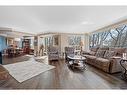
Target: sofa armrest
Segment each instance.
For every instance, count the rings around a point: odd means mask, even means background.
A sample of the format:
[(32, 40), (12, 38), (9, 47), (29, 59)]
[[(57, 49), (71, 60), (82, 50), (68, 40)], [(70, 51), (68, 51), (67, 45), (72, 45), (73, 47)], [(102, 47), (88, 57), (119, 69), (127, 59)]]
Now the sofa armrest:
[(93, 55), (94, 56), (96, 52), (90, 51), (82, 51), (82, 54), (85, 55)]
[(85, 54), (90, 55), (90, 52), (84, 51), (82, 51), (82, 54), (84, 54), (87, 55)]
[(109, 59), (116, 59), (117, 60), (122, 58), (119, 56), (114, 56)]
[(112, 57), (108, 60), (110, 60), (110, 73), (112, 73), (121, 72), (122, 70), (120, 64), (121, 57), (113, 56), (115, 57)]

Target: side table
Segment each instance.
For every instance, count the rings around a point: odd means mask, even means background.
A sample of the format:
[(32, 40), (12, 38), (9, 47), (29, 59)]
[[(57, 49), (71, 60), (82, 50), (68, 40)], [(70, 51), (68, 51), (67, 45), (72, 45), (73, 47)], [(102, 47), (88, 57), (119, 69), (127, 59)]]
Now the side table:
[(127, 79), (127, 59), (122, 58), (120, 62), (120, 64), (124, 71), (122, 77), (123, 75), (124, 79)]

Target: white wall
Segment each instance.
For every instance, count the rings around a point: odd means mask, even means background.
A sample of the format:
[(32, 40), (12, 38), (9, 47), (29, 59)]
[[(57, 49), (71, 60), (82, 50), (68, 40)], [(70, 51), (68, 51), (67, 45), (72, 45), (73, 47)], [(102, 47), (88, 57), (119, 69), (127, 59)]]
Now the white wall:
[(45, 45), (44, 39), (45, 40), (44, 38), (46, 37), (59, 35), (58, 36), (58, 41), (59, 39), (58, 43), (60, 45), (58, 45), (60, 48), (61, 44), (61, 37), (60, 39), (61, 35), (57, 34), (46, 34), (48, 35), (44, 35), (38, 36), (38, 51), (41, 44)]
[[(68, 39), (68, 35), (71, 35), (69, 34), (61, 34), (61, 51), (64, 52), (64, 48), (67, 46), (69, 46)], [(83, 45), (82, 49), (85, 50), (86, 49), (87, 51), (88, 47), (85, 46), (86, 41), (85, 40), (89, 41), (88, 40), (84, 38), (87, 36), (83, 35), (82, 36)], [(76, 34), (71, 34), (74, 35)]]
[(89, 34), (85, 34), (84, 37), (84, 49), (85, 51), (89, 51)]
[[(70, 34), (62, 33), (63, 34), (58, 34), (59, 36), (59, 46), (61, 50), (61, 52), (64, 52), (64, 48), (68, 46), (69, 46), (68, 39), (68, 35), (72, 35)], [(83, 47), (83, 50), (87, 50), (85, 51), (89, 50), (89, 35), (87, 34), (83, 34), (85, 35), (82, 34)], [(43, 42), (39, 40), (41, 40), (43, 39), (39, 37), (41, 37), (45, 37), (50, 35), (41, 35), (43, 36), (38, 37), (38, 48), (42, 42), (43, 44)], [(75, 34), (71, 34), (73, 35)], [(53, 35), (54, 35), (54, 34), (53, 33)]]
[(61, 52), (64, 52), (64, 48), (67, 46), (69, 46), (68, 41), (68, 34), (61, 34)]

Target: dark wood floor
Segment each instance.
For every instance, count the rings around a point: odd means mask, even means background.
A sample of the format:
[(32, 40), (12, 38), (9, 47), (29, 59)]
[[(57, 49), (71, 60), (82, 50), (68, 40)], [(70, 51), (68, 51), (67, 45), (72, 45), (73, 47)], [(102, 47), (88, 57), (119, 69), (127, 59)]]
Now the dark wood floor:
[[(54, 65), (56, 68), (49, 71), (43, 73), (26, 81), (22, 83), (18, 83), (14, 78), (10, 76), (10, 79), (5, 81), (5, 80), (0, 81), (0, 89), (127, 89), (127, 82), (121, 79), (120, 74), (115, 74), (111, 75), (97, 69), (91, 66), (87, 65), (87, 69), (83, 72), (78, 72), (70, 70), (65, 63), (65, 60), (60, 60), (59, 62), (57, 61), (51, 62), (48, 64)], [(17, 62), (27, 60), (29, 60), (29, 57), (27, 56), (24, 56), (15, 58), (12, 59), (4, 58), (3, 62), (4, 64), (8, 64)]]

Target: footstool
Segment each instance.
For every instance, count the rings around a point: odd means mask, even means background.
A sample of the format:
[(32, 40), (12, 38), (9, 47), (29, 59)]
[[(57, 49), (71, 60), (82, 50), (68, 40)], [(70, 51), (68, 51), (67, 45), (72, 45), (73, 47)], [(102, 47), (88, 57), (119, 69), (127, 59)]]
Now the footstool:
[(9, 73), (1, 64), (0, 66), (0, 80), (5, 80), (9, 79)]

